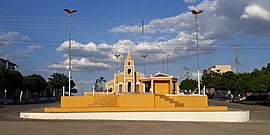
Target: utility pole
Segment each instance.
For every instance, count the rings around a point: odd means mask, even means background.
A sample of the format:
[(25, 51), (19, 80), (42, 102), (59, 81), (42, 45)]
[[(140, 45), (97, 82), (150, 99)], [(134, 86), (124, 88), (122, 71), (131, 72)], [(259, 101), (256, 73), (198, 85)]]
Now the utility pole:
[(169, 70), (168, 63), (168, 59), (170, 55), (168, 53), (167, 55), (167, 74), (169, 74)]
[(142, 36), (144, 33), (144, 20), (142, 20), (142, 26), (141, 24), (142, 32)]
[(68, 13), (69, 21), (69, 69), (68, 73), (69, 81), (69, 96), (71, 96), (71, 19), (72, 13), (74, 13), (78, 11), (74, 9), (72, 10), (65, 8), (64, 11)]
[(196, 39), (197, 53), (197, 71), (198, 69), (197, 74), (198, 88), (198, 92), (200, 96), (200, 75), (199, 60), (199, 46), (198, 35), (199, 37), (198, 30), (198, 15), (204, 11), (202, 10), (192, 10), (191, 13), (195, 15), (196, 27)]
[(164, 58), (162, 62), (163, 66), (163, 74), (164, 72)]
[(145, 74), (145, 58), (148, 56), (146, 55), (141, 55), (144, 59), (144, 76)]
[(191, 70), (185, 66), (184, 67), (184, 78), (185, 80), (189, 79), (189, 72), (187, 71)]
[(231, 46), (235, 47), (236, 51), (236, 57), (235, 61), (236, 69), (236, 74), (240, 73), (239, 72), (239, 67), (238, 54), (238, 48), (242, 47), (241, 46), (240, 44), (236, 44)]
[[(119, 73), (118, 75), (119, 71), (118, 67), (119, 69), (118, 64), (119, 63), (118, 59), (120, 56), (120, 54), (116, 54), (114, 55), (117, 59), (117, 72), (116, 76), (117, 74), (116, 81), (116, 85), (114, 86), (118, 85), (118, 77)], [(116, 87), (115, 88), (116, 90)], [(118, 90), (119, 92), (119, 89)]]

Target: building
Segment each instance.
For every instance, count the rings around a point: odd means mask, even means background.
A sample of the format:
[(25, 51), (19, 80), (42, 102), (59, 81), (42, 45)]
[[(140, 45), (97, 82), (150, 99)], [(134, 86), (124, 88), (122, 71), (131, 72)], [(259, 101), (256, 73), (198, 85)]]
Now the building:
[(5, 59), (0, 58), (0, 65), (1, 67), (5, 67), (12, 70), (16, 70), (17, 65), (13, 63), (8, 60), (3, 60)]
[(124, 65), (124, 70), (123, 72), (115, 73), (114, 75), (114, 79), (107, 82), (106, 85), (106, 89), (110, 90), (108, 91), (111, 92), (140, 92), (140, 85), (139, 78), (143, 77), (144, 75), (143, 73), (137, 72), (135, 70), (135, 63), (131, 56), (130, 52), (128, 52), (128, 53), (125, 60)]
[(232, 69), (231, 65), (215, 65), (211, 67), (204, 70), (203, 71), (203, 75), (206, 75), (211, 73), (212, 72), (219, 73), (223, 74), (221, 73), (225, 73), (231, 71), (232, 71)]
[(107, 89), (111, 92), (118, 92), (122, 93), (129, 92), (143, 93), (162, 94), (176, 94), (178, 90), (178, 78), (174, 76), (172, 76), (162, 73), (159, 72), (145, 77), (143, 73), (137, 72), (135, 70), (135, 63), (131, 56), (130, 52), (128, 52), (124, 64), (124, 70), (125, 71), (114, 74), (114, 79), (109, 81), (105, 84)]
[(155, 94), (174, 94), (178, 93), (178, 77), (172, 76), (162, 73), (159, 72), (152, 75), (146, 77), (140, 78), (140, 84), (144, 84), (142, 85), (141, 86), (141, 92), (149, 92)]

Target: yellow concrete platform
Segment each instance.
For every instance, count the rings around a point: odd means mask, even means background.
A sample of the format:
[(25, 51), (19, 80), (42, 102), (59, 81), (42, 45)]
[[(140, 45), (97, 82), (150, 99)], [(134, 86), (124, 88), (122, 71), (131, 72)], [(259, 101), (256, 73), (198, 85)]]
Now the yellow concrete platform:
[(45, 107), (44, 112), (168, 112), (187, 111), (226, 111), (229, 109), (225, 106), (213, 106), (209, 107), (146, 107), (148, 108), (144, 107), (105, 107), (87, 108), (46, 108)]
[(98, 94), (94, 95), (89, 95), (69, 97), (61, 97), (61, 108), (45, 108), (43, 112), (103, 112), (168, 112), (191, 111), (226, 111), (229, 109), (225, 106), (208, 106), (208, 101), (207, 96), (201, 96), (197, 95), (193, 96), (166, 95), (150, 94), (121, 94), (117, 95), (111, 94), (108, 95), (104, 94)]

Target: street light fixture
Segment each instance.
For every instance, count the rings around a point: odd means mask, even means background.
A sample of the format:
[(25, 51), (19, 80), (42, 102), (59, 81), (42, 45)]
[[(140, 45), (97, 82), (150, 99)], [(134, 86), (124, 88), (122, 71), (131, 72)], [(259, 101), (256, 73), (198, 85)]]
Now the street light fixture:
[(74, 13), (78, 11), (74, 9), (72, 10), (71, 10), (67, 8), (65, 8), (64, 11), (66, 11), (68, 13), (69, 19), (69, 70), (68, 74), (69, 80), (69, 97), (71, 94), (71, 19), (72, 13)]
[(145, 74), (145, 58), (148, 56), (146, 55), (141, 55), (144, 59), (144, 76)]
[(191, 13), (194, 14), (195, 14), (196, 26), (196, 39), (197, 53), (197, 66), (198, 74), (197, 72), (198, 76), (197, 74), (198, 88), (198, 94), (200, 94), (200, 77), (199, 73), (200, 75), (199, 66), (199, 51), (198, 36), (198, 14), (202, 13), (204, 11), (202, 10), (192, 10)]
[[(118, 63), (119, 63), (118, 59), (120, 56), (120, 54), (116, 54), (114, 55), (117, 59), (117, 73), (116, 84), (118, 85), (118, 74), (119, 72), (118, 67)], [(119, 91), (119, 87), (118, 86), (118, 91)]]

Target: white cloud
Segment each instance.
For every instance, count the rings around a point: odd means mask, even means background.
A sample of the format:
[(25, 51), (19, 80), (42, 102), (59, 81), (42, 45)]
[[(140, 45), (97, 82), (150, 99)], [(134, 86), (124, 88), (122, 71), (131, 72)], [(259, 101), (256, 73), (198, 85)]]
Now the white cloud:
[(241, 19), (245, 19), (258, 18), (266, 20), (268, 20), (269, 22), (270, 18), (270, 12), (263, 8), (257, 5), (250, 5), (246, 7), (244, 11), (244, 13), (241, 17)]
[(31, 53), (36, 50), (41, 48), (43, 46), (39, 45), (31, 45), (29, 46), (25, 49), (17, 49), (12, 53), (5, 54), (7, 55), (5, 57), (12, 59), (23, 60), (29, 58)]
[[(185, 29), (191, 27), (191, 23), (186, 21), (188, 19), (190, 19), (191, 15), (188, 13), (184, 14), (181, 14), (173, 17), (160, 19), (155, 19), (149, 22), (148, 24), (144, 25), (144, 33), (173, 33), (177, 32), (177, 30), (181, 29)], [(133, 26), (120, 25), (120, 26), (113, 28), (110, 31), (114, 33), (127, 33), (125, 32), (132, 33), (141, 33), (142, 31), (142, 27), (137, 25)]]
[[(72, 66), (72, 70), (79, 71), (88, 71), (105, 70), (110, 68), (112, 67), (108, 64), (103, 63), (101, 62), (99, 63), (91, 62), (90, 59), (86, 58), (82, 58), (80, 59), (73, 59), (71, 60)], [(48, 66), (51, 68), (57, 70), (68, 70), (69, 60), (70, 59), (65, 59), (67, 60), (57, 63), (55, 63)]]
[(78, 81), (77, 85), (78, 84), (80, 86), (85, 85), (89, 85), (89, 82), (85, 81)]
[[(236, 1), (232, 2), (227, 0), (205, 0), (198, 4), (188, 7), (189, 10), (203, 10), (203, 13), (200, 14), (198, 18), (199, 23), (198, 24), (200, 36), (201, 35), (209, 39), (219, 40), (218, 39), (224, 40), (223, 39), (233, 38), (235, 34), (240, 34), (238, 33), (244, 32), (244, 34), (255, 35), (267, 33), (270, 34), (270, 28), (268, 28), (270, 24), (270, 0), (262, 0), (252, 1), (254, 0)], [(178, 15), (166, 18), (160, 18), (151, 20), (145, 23), (144, 29), (145, 29), (144, 33), (149, 34), (159, 34), (157, 33), (176, 34), (184, 31), (187, 33), (193, 33), (195, 30), (195, 20), (194, 16), (188, 11)], [(140, 33), (142, 28), (137, 25), (133, 26), (123, 25), (110, 29), (112, 33)], [(254, 27), (254, 23), (259, 24), (259, 27)], [(186, 2), (193, 2), (193, 0), (186, 0)], [(264, 21), (267, 20), (268, 22)]]
[[(198, 76), (198, 72), (192, 72), (191, 75), (192, 73), (192, 78), (196, 80), (197, 80)], [(199, 77), (201, 79), (203, 74), (202, 73), (201, 71)]]
[[(164, 59), (166, 59), (168, 54), (170, 55), (170, 62), (185, 58), (193, 56), (196, 54), (195, 35), (194, 33), (190, 34), (184, 33), (186, 32), (181, 32), (174, 38), (162, 41), (144, 42), (135, 43), (128, 39), (119, 40), (118, 42), (111, 44), (106, 43), (96, 44), (92, 42), (85, 44), (80, 43), (72, 40), (72, 66), (74, 70), (83, 71), (81, 70), (93, 71), (102, 69), (106, 70), (111, 68), (116, 65), (117, 60), (114, 54), (121, 54), (120, 61), (123, 61), (128, 51), (131, 51), (133, 57), (136, 61), (136, 64), (143, 64), (141, 55), (146, 54), (148, 55), (147, 59), (149, 59), (147, 64), (154, 64), (159, 63)], [(60, 62), (49, 65), (52, 69), (61, 69), (63, 70), (68, 68), (68, 41), (64, 41), (56, 50), (62, 52), (65, 59), (65, 61)], [(200, 40), (201, 48), (205, 49), (199, 52), (203, 54), (211, 53), (212, 52), (206, 49), (213, 48), (211, 45), (216, 41), (214, 40), (207, 40), (204, 36), (200, 36)]]
[(197, 2), (199, 0), (184, 0), (184, 2), (188, 3), (192, 3), (190, 4)]
[(0, 32), (0, 47), (11, 45), (16, 43), (20, 41), (21, 40), (29, 40), (29, 37), (27, 36), (25, 36), (21, 34), (18, 32)]

